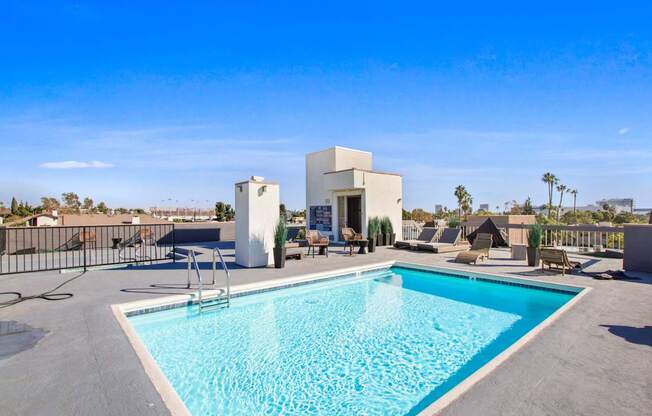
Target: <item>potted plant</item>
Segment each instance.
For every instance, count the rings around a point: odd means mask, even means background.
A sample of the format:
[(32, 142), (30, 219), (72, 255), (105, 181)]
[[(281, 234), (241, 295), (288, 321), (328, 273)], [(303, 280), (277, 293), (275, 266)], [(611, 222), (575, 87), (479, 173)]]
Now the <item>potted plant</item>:
[(542, 227), (538, 224), (534, 224), (530, 226), (528, 237), (528, 243), (527, 252), (528, 266), (534, 267), (539, 265), (540, 259), (540, 254), (539, 249), (541, 244), (542, 236)]
[(379, 217), (373, 217), (373, 219), (375, 226), (375, 234), (376, 246), (382, 246), (384, 242), (383, 242), (381, 225), (381, 221)]
[(395, 234), (394, 232), (392, 223), (389, 217), (385, 217), (386, 221), (386, 244), (392, 246), (394, 245), (395, 239)]
[(386, 217), (383, 217), (379, 219), (380, 223), (380, 238), (381, 244), (379, 245), (388, 245), (389, 241), (388, 234), (388, 220), (390, 220)]
[(368, 252), (371, 253), (375, 252), (377, 233), (378, 235), (378, 227), (375, 218), (370, 218), (368, 222), (367, 235), (368, 233)]
[(275, 268), (283, 268), (285, 264), (286, 254), (287, 226), (284, 217), (280, 216), (278, 220), (277, 224), (274, 230), (274, 246), (273, 250), (274, 258), (274, 262)]

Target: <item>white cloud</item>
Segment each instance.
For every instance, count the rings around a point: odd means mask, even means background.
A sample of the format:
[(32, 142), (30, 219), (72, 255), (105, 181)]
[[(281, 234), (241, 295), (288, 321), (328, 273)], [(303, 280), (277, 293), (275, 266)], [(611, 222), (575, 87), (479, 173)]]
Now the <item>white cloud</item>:
[(110, 168), (115, 165), (99, 161), (82, 162), (78, 161), (63, 161), (61, 162), (50, 162), (42, 163), (39, 167), (47, 169), (73, 169), (96, 168)]
[(620, 129), (619, 128), (618, 133), (619, 135), (623, 135), (627, 134), (630, 130), (630, 128), (628, 127), (624, 127)]

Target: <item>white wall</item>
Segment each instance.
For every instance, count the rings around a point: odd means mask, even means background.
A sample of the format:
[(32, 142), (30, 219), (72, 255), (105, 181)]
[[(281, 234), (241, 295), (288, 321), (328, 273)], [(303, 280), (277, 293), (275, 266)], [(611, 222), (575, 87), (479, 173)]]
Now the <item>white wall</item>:
[(369, 152), (339, 147), (334, 148), (335, 154), (335, 170), (342, 170), (354, 168), (365, 170), (372, 170), (372, 154)]
[(363, 207), (363, 230), (365, 237), (367, 230), (367, 224), (370, 217), (376, 216), (381, 217), (388, 216), (392, 224), (394, 232), (400, 237), (402, 222), (402, 177), (398, 175), (390, 174), (363, 172), (365, 187)]
[(236, 263), (245, 267), (257, 267), (266, 266), (273, 262), (274, 228), (278, 220), (280, 199), (279, 185), (274, 183), (261, 181), (248, 181), (235, 184), (235, 200), (236, 222), (235, 226), (236, 242)]
[(57, 220), (56, 218), (52, 218), (48, 216), (41, 216), (36, 218), (36, 226), (56, 226), (57, 224)]

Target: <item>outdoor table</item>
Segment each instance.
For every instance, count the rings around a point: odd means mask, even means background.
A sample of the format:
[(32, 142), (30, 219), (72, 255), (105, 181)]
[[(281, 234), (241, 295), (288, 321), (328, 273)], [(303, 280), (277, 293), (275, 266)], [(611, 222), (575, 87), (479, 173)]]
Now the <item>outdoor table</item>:
[(349, 255), (353, 256), (353, 247), (354, 245), (359, 247), (358, 254), (367, 254), (368, 239), (357, 239), (355, 240), (351, 240), (350, 243), (350, 251)]
[(356, 240), (357, 243), (359, 247), (359, 249), (358, 253), (361, 254), (367, 254), (368, 240), (364, 239), (360, 239), (362, 240)]

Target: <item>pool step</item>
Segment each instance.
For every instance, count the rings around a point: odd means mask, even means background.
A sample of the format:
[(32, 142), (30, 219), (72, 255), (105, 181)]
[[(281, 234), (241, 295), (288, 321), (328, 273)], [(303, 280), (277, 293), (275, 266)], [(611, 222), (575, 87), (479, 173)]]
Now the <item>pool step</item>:
[(200, 311), (202, 311), (213, 308), (224, 308), (229, 306), (229, 299), (225, 297), (215, 297), (217, 298), (206, 299), (199, 301), (199, 307)]

